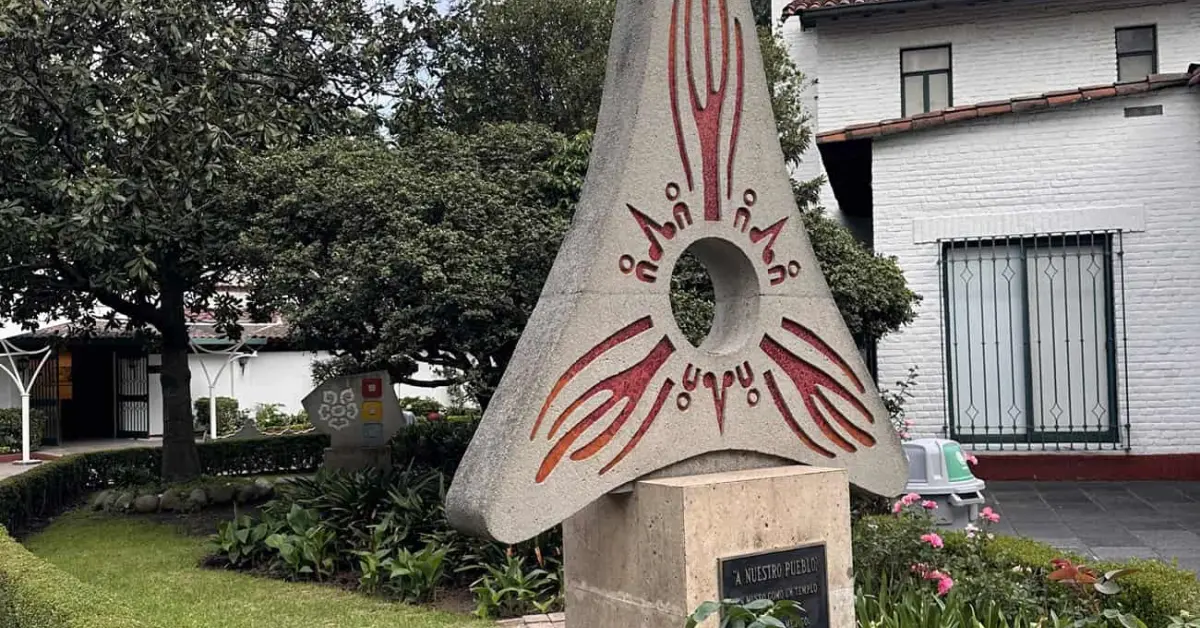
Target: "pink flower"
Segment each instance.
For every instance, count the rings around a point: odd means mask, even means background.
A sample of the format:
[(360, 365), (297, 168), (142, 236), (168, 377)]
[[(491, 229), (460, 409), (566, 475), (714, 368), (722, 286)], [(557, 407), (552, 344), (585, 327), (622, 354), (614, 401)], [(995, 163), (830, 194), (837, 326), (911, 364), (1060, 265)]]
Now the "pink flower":
[(943, 597), (948, 594), (954, 585), (954, 581), (949, 576), (943, 575), (938, 580), (937, 586), (938, 588), (938, 595)]
[(906, 419), (903, 423), (905, 427), (911, 428), (914, 424), (914, 421), (910, 419)]
[(905, 504), (901, 501), (897, 501), (892, 508), (892, 514), (900, 514), (905, 506)]
[(920, 501), (922, 497), (916, 493), (909, 493), (901, 498), (901, 502), (906, 506), (911, 505)]
[(912, 572), (919, 575), (923, 578), (926, 578), (930, 572), (930, 570), (928, 566), (922, 563), (915, 563), (910, 568)]
[(931, 533), (920, 536), (920, 541), (929, 543), (933, 548), (938, 549), (944, 547), (944, 541), (937, 533)]
[(938, 508), (938, 504), (934, 501), (930, 500), (926, 500), (921, 503), (922, 508), (929, 510), (934, 510)]
[(898, 436), (903, 440), (907, 440), (911, 437), (910, 436), (909, 432), (905, 431), (901, 431)]
[(998, 523), (1000, 520), (1000, 515), (994, 511), (991, 507), (986, 507), (980, 512), (980, 517), (992, 523)]
[(968, 539), (974, 539), (980, 530), (981, 529), (973, 524), (968, 524), (964, 530)]
[(974, 455), (970, 453), (966, 453), (964, 457), (969, 464), (973, 466), (978, 464), (979, 462), (978, 458)]

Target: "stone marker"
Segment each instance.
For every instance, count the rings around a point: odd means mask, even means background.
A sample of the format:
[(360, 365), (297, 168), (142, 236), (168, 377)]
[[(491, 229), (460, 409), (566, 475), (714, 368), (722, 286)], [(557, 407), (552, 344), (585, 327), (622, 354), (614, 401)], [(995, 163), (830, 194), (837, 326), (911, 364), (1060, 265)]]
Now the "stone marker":
[[(668, 477), (804, 464), (845, 469), (823, 477), (825, 482), (850, 482), (878, 494), (897, 494), (906, 484), (906, 462), (884, 406), (826, 285), (796, 207), (777, 136), (749, 0), (618, 0), (604, 96), (587, 180), (579, 206), (539, 301), (451, 486), (446, 509), (453, 524), (467, 531), (507, 542), (521, 541), (574, 516), (567, 526), (568, 628), (681, 625), (692, 588), (665, 589), (665, 582), (613, 578), (612, 588), (592, 596), (606, 570), (651, 569), (673, 552), (684, 552), (687, 531), (655, 529), (661, 536), (645, 536), (647, 521), (632, 518), (629, 500), (645, 506), (652, 482)], [(689, 581), (712, 583), (700, 597), (717, 598), (716, 561), (754, 553), (825, 542), (828, 564), (849, 565), (849, 544), (832, 544), (823, 531), (849, 530), (848, 511), (830, 507), (828, 485), (821, 496), (790, 494), (788, 528), (750, 545), (735, 539), (672, 563)], [(704, 264), (712, 280), (716, 298), (712, 330), (698, 348), (689, 343), (675, 321), (668, 295), (676, 262), (689, 250)], [(736, 531), (754, 522), (700, 492), (681, 508), (722, 512), (715, 524)], [(625, 624), (618, 599), (640, 600), (671, 612)], [(637, 537), (646, 542), (599, 565), (605, 544)], [(767, 479), (738, 474), (739, 490), (755, 494)], [(851, 610), (832, 619), (835, 628), (853, 625)], [(650, 518), (668, 516), (651, 508), (639, 512)], [(726, 487), (729, 478), (706, 476)], [(667, 525), (684, 525), (674, 514)]]
[(312, 391), (302, 402), (311, 422), (319, 432), (331, 435), (331, 447), (326, 450), (324, 464), (328, 468), (353, 470), (369, 467), (387, 468), (391, 466), (389, 442), (391, 437), (406, 424), (390, 377), (385, 370), (370, 373), (334, 378), (325, 382)]

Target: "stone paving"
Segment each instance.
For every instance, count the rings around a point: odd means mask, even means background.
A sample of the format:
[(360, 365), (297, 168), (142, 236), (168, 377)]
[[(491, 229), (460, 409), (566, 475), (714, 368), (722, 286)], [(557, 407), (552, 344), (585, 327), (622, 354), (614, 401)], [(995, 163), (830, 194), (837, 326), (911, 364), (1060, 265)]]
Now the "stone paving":
[(565, 628), (565, 616), (562, 612), (545, 615), (534, 615), (518, 618), (498, 621), (497, 625), (506, 628)]
[(988, 484), (987, 494), (989, 501), (1003, 516), (994, 530), (998, 533), (1025, 536), (1097, 559), (1155, 558), (1167, 561), (1177, 560), (1180, 567), (1200, 573), (1200, 482), (994, 482)]

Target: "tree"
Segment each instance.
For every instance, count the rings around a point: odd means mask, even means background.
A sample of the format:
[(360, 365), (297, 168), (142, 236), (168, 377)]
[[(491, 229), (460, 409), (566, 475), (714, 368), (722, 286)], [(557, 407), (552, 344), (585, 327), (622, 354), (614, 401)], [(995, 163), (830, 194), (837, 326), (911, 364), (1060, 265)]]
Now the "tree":
[[(260, 159), (245, 171), (242, 185), (245, 212), (263, 217), (250, 236), (261, 262), (253, 275), (259, 305), (287, 313), (295, 340), (308, 348), (334, 351), (339, 358), (330, 366), (337, 372), (385, 367), (397, 381), (420, 387), (465, 383), (479, 402), (485, 403), (502, 375), (530, 312), (535, 306), (578, 197), (587, 156), (586, 135), (573, 141), (540, 125), (485, 125), (472, 136), (433, 130), (398, 147), (378, 141), (333, 141)], [(418, 361), (448, 370), (447, 377), (432, 381), (415, 378)]]
[(199, 465), (192, 434), (187, 322), (189, 313), (215, 307), (230, 334), (237, 335), (233, 302), (215, 297), (217, 286), (238, 272), (241, 257), (237, 242), (247, 217), (222, 205), (219, 190), (228, 166), (244, 154), (296, 145), (323, 135), (363, 132), (379, 125), (374, 98), (382, 84), (395, 84), (402, 61), (423, 55), (437, 15), (434, 2), (367, 10), (359, 0), (191, 0), (185, 3), (147, 0), (0, 0), (0, 316), (33, 326), (40, 316), (66, 317), (87, 326), (100, 306), (111, 311), (110, 322), (156, 330), (163, 355), (162, 383), (165, 414), (163, 476), (172, 480), (198, 476)]
[[(297, 338), (310, 348), (333, 351), (338, 357), (326, 369), (327, 374), (385, 366), (398, 381), (419, 385), (464, 383), (485, 406), (534, 307), (581, 188), (599, 103), (613, 0), (473, 0), (446, 18), (445, 39), (431, 57), (432, 87), (398, 103), (392, 129), (399, 145), (330, 143), (257, 160), (240, 183), (248, 213), (268, 216), (253, 232), (260, 258), (255, 280), (264, 306), (282, 308), (291, 321)], [(856, 336), (874, 339), (912, 320), (916, 296), (908, 289), (894, 260), (871, 255), (848, 231), (816, 210), (804, 210), (804, 219), (838, 305)], [(785, 156), (795, 163), (812, 138), (797, 96), (804, 81), (777, 39), (759, 29)], [(673, 276), (673, 303), (688, 337), (702, 339), (711, 318), (711, 282), (697, 260), (684, 258)], [(421, 382), (413, 378), (418, 360), (448, 369), (441, 380)], [(796, 185), (797, 204), (806, 209), (814, 200), (815, 184)]]
[[(248, 169), (240, 186), (246, 213), (264, 217), (251, 234), (261, 259), (254, 277), (263, 306), (284, 311), (293, 326), (294, 338), (310, 349), (332, 351), (339, 357), (328, 366), (327, 374), (386, 367), (396, 380), (410, 385), (435, 386), (465, 383), (480, 404), (486, 406), (538, 299), (581, 190), (590, 145), (588, 133), (569, 140), (539, 125), (486, 125), (473, 136), (438, 130), (399, 148), (379, 142), (328, 142), (259, 159)], [(841, 311), (854, 335), (874, 339), (911, 321), (917, 297), (908, 289), (895, 260), (870, 254), (843, 226), (813, 209), (803, 213), (817, 256)], [(685, 333), (694, 340), (704, 337), (711, 315), (711, 285), (699, 262), (676, 269), (674, 303)], [(425, 382), (414, 377), (418, 361), (449, 369), (444, 378)]]
[[(431, 54), (430, 72), (435, 78), (424, 92), (401, 102), (396, 111), (392, 129), (401, 136), (431, 125), (469, 134), (488, 122), (542, 123), (565, 135), (594, 130), (600, 106), (615, 7), (615, 0), (466, 0), (446, 16), (442, 30), (447, 36)], [(756, 18), (761, 19), (758, 32), (785, 159), (795, 165), (810, 140), (806, 114), (801, 110), (798, 95), (805, 85), (803, 76), (792, 63), (783, 44), (762, 21), (762, 10), (756, 3)]]

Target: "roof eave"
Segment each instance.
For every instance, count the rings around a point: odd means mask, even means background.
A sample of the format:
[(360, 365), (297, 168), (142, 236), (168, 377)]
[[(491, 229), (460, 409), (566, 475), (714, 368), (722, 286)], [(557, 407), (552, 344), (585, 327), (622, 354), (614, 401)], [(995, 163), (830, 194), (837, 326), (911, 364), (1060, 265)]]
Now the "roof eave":
[(932, 8), (967, 0), (887, 0), (882, 2), (878, 2), (820, 7), (811, 9), (785, 10), (782, 16), (784, 21), (793, 16), (799, 17), (803, 26), (813, 26), (818, 19), (831, 19), (853, 15), (865, 16), (878, 13), (899, 11), (914, 8), (927, 7)]

